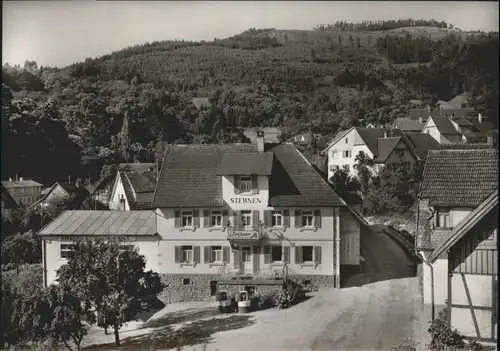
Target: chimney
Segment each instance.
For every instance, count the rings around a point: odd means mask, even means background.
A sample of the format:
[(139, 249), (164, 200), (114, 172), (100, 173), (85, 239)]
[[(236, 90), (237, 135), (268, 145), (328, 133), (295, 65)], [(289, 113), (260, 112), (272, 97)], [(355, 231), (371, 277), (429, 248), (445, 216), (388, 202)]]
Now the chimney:
[(419, 123), (423, 123), (423, 118), (421, 117), (418, 118)]
[(480, 113), (478, 113), (478, 119), (479, 123), (482, 123), (483, 121), (482, 114)]
[(12, 178), (10, 176), (9, 181), (10, 182), (12, 182)]
[(259, 131), (258, 130), (256, 139), (257, 147), (258, 152), (264, 152), (264, 133), (263, 131)]
[(427, 108), (428, 112), (431, 112), (431, 106), (428, 106)]
[(493, 146), (494, 144), (494, 139), (492, 135), (488, 135), (487, 138), (487, 145), (489, 146)]
[(20, 177), (19, 180), (20, 181), (22, 182), (23, 181), (23, 177)]
[(388, 132), (386, 131), (384, 131), (384, 138), (387, 138), (388, 136)]

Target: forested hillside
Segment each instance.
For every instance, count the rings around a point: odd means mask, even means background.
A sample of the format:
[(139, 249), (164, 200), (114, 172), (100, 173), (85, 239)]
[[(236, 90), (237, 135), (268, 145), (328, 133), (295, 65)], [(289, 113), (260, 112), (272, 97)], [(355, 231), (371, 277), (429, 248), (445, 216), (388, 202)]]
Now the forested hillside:
[(40, 67), (34, 62), (27, 61), (23, 67), (4, 66), (2, 70), (2, 117), (3, 141), (2, 178), (17, 175), (36, 178), (43, 182), (80, 177), (97, 177), (102, 164), (123, 161), (153, 161), (162, 151), (165, 143), (207, 143), (245, 141), (242, 130), (249, 127), (279, 126), (283, 132), (282, 139), (304, 130), (329, 136), (342, 129), (371, 122), (387, 123), (406, 115), (412, 99), (421, 99), (425, 105), (448, 99), (465, 92), (473, 95), (469, 104), (498, 123), (498, 35), (435, 30), (439, 26), (451, 26), (437, 22), (435, 28), (381, 29), (343, 26), (330, 30), (301, 31), (266, 29), (251, 29), (233, 37), (204, 42), (166, 41), (139, 45), (63, 68)]

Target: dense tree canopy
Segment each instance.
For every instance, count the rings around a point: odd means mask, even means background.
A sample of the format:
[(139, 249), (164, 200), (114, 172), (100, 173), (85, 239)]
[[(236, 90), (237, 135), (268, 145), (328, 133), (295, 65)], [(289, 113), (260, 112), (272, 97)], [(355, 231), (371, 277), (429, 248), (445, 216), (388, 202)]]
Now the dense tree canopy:
[(204, 42), (166, 41), (139, 45), (62, 68), (40, 67), (30, 60), (22, 67), (3, 66), (2, 74), (3, 178), (19, 174), (49, 182), (79, 177), (97, 178), (103, 165), (126, 161), (159, 161), (159, 151), (168, 143), (210, 143), (246, 141), (242, 130), (251, 127), (279, 127), (289, 136), (302, 132), (320, 133), (327, 139), (338, 131), (356, 125), (391, 123), (395, 118), (406, 116), (412, 98), (422, 100), (424, 104), (450, 99), (459, 94), (468, 93), (471, 97), (469, 104), (497, 123), (498, 109), (498, 35), (425, 30), (405, 33), (393, 29), (405, 26), (450, 27), (439, 21), (400, 20), (364, 24), (370, 28), (368, 36), (351, 26), (338, 24), (335, 30), (302, 31), (266, 29), (251, 29), (233, 37)]

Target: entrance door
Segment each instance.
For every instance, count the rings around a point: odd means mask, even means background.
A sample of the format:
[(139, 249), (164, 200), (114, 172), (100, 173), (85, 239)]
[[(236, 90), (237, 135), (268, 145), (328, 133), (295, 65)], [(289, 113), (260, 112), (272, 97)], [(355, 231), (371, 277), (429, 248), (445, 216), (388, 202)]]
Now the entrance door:
[(254, 268), (253, 265), (253, 261), (252, 248), (250, 247), (242, 247), (242, 266), (244, 273), (253, 273)]

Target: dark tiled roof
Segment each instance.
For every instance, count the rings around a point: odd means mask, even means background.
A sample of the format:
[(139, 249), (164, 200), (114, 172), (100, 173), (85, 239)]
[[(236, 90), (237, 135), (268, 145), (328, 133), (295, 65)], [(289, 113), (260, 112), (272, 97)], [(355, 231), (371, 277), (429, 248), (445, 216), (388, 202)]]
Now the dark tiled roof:
[(412, 145), (415, 153), (421, 160), (425, 159), (429, 150), (434, 150), (439, 148), (440, 144), (430, 135), (426, 133), (405, 133), (405, 136), (408, 138)]
[(441, 118), (435, 117), (437, 118), (433, 118), (434, 123), (436, 127), (442, 135), (459, 135), (459, 133), (455, 128), (449, 118)]
[(490, 121), (483, 119), (484, 120), (480, 123), (477, 117), (470, 117), (465, 119), (474, 126), (473, 127), (472, 131), (475, 132), (487, 133), (492, 131), (496, 131), (493, 125)]
[(80, 211), (66, 211), (49, 224), (38, 233), (40, 235), (128, 235), (151, 236), (157, 234), (156, 215), (153, 211)]
[(2, 207), (6, 209), (14, 209), (18, 208), (18, 205), (7, 190), (2, 183)]
[(472, 127), (473, 125), (472, 123), (468, 121), (465, 117), (455, 117), (451, 120), (461, 127)]
[(386, 138), (379, 138), (378, 140), (378, 144), (377, 157), (375, 157), (374, 162), (378, 163), (382, 163), (386, 161), (389, 156), (393, 151), (396, 146), (400, 141), (403, 138), (399, 137), (390, 137)]
[(255, 175), (270, 176), (272, 171), (273, 161), (273, 154), (266, 152), (257, 153), (253, 152), (254, 153), (226, 153), (222, 158), (217, 174), (220, 175)]
[(240, 153), (257, 152), (256, 144), (226, 144), (224, 145), (169, 145), (166, 150), (162, 167), (153, 199), (153, 207), (157, 208), (166, 207), (222, 207), (222, 178), (216, 174), (224, 153)]
[(429, 198), (429, 203), (433, 206), (456, 206), (473, 207), (477, 206), (498, 187), (498, 150), (492, 148), (488, 149), (451, 149), (433, 150), (428, 153), (420, 191), (421, 198)]
[(371, 152), (375, 155), (377, 155), (378, 143), (378, 139), (384, 137), (384, 133), (388, 133), (388, 136), (402, 136), (402, 131), (395, 129), (393, 130), (389, 129), (369, 128), (365, 128), (355, 127), (356, 130), (367, 146)]
[(407, 131), (410, 132), (420, 132), (423, 128), (425, 125), (425, 123), (421, 123), (418, 119), (406, 118), (397, 118), (395, 122), (394, 123), (394, 127), (405, 132)]
[[(217, 175), (219, 166), (225, 154), (230, 153), (240, 153), (245, 154), (253, 152), (257, 153), (256, 144), (226, 144), (224, 145), (173, 145), (168, 147), (164, 160), (153, 202), (154, 208), (171, 207), (223, 207), (222, 190), (222, 177)], [(307, 161), (292, 144), (278, 144), (268, 148), (266, 152), (273, 153), (275, 160), (270, 180), (270, 205), (279, 207), (290, 206), (346, 206), (333, 189)]]
[[(142, 174), (138, 174), (134, 172), (130, 172), (120, 171), (120, 175), (129, 206), (131, 210), (144, 209), (151, 209), (151, 202), (155, 186), (156, 186), (156, 175), (152, 172)], [(134, 196), (134, 191), (137, 193), (147, 193), (151, 194), (151, 198), (146, 202), (137, 202)]]
[(345, 203), (327, 182), (321, 176), (295, 147), (289, 144), (281, 144), (272, 148), (269, 152), (273, 152), (277, 161), (277, 164), (271, 177), (270, 186), (270, 205), (278, 207), (298, 206), (311, 207), (316, 206), (323, 207), (346, 206)]

